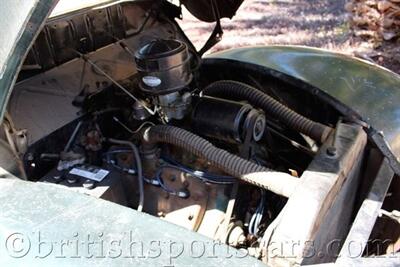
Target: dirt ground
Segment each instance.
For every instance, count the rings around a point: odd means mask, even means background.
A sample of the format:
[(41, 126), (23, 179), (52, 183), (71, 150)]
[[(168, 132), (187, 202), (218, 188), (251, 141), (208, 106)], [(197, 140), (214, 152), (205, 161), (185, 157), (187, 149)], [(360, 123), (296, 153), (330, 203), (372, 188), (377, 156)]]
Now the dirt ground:
[[(343, 7), (347, 0), (245, 0), (232, 20), (222, 19), (224, 34), (222, 41), (213, 48), (210, 52), (237, 47), (253, 45), (286, 44), (305, 45), (323, 48), (357, 56), (374, 62), (400, 73), (400, 61), (393, 60), (393, 56), (386, 54), (386, 47), (392, 49), (394, 45), (383, 45), (376, 49), (376, 44), (354, 37), (348, 22), (348, 15)], [(201, 23), (189, 13), (184, 11), (184, 19), (179, 23), (198, 49), (207, 39), (215, 24)]]

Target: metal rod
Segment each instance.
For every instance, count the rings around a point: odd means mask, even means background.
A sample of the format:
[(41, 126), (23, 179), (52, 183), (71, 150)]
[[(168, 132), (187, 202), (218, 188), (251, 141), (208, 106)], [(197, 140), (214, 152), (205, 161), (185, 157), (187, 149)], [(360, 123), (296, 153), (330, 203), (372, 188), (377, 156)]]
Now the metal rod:
[(121, 40), (118, 40), (118, 44), (122, 47), (125, 52), (126, 52), (134, 58), (135, 57), (135, 53), (132, 51), (130, 49), (126, 43)]
[(64, 149), (64, 152), (68, 152), (73, 142), (74, 141), (79, 130), (82, 125), (82, 121), (79, 121), (79, 122), (75, 128), (69, 140)]
[(144, 204), (144, 192), (143, 177), (143, 173), (141, 160), (139, 151), (135, 144), (131, 142), (122, 140), (114, 139), (111, 138), (107, 140), (111, 143), (112, 143), (120, 145), (125, 145), (130, 147), (132, 151), (134, 158), (136, 162), (136, 166), (133, 165), (133, 169), (136, 167), (137, 171), (137, 175), (139, 190), (140, 196), (137, 211), (142, 212)]
[(79, 86), (79, 91), (82, 91), (83, 89), (84, 78), (86, 69), (87, 62), (85, 60), (83, 63), (81, 74)]
[(120, 89), (130, 97), (137, 102), (138, 102), (152, 115), (154, 115), (156, 112), (147, 107), (145, 103), (139, 99), (137, 98), (132, 94), (125, 88), (119, 83), (110, 76), (98, 66), (88, 58), (84, 55), (78, 51), (74, 50), (81, 58), (92, 66), (99, 72), (105, 76), (107, 78)]

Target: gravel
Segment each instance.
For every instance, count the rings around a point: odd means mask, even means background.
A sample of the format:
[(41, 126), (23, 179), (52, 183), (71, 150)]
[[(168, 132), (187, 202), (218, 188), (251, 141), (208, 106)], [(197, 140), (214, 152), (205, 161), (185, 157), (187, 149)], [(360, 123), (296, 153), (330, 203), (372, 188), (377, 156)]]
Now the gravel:
[[(382, 65), (400, 73), (400, 66), (387, 51), (394, 46), (390, 44), (383, 44), (377, 50), (374, 43), (354, 37), (348, 21), (348, 15), (344, 8), (346, 0), (251, 0), (245, 0), (233, 19), (222, 19), (222, 24), (224, 35), (221, 42), (211, 49), (211, 52), (237, 47), (257, 45), (289, 44), (296, 45), (303, 45), (323, 48), (356, 56)], [(188, 12), (184, 10), (183, 14), (184, 18), (180, 23), (183, 29), (198, 49), (204, 44), (214, 27), (213, 23), (200, 22)]]

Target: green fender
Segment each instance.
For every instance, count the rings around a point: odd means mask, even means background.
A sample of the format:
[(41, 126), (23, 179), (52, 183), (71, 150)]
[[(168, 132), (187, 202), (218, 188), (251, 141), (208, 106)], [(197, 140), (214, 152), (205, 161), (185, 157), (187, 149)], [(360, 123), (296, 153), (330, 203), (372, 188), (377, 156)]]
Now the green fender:
[(261, 47), (249, 47), (233, 49), (212, 54), (206, 57), (213, 60), (218, 59), (233, 60), (256, 65), (277, 71), (301, 80), (308, 84), (321, 90), (349, 108), (358, 114), (367, 123), (377, 130), (383, 132), (393, 154), (398, 158), (400, 157), (400, 76), (384, 68), (372, 63), (342, 54), (319, 49), (299, 46), (263, 46)]

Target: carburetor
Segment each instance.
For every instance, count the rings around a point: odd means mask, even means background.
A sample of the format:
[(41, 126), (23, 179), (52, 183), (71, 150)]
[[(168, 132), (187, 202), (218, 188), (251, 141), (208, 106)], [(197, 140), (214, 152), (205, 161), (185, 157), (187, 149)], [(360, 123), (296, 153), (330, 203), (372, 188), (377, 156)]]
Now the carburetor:
[(135, 55), (136, 64), (140, 79), (139, 84), (139, 88), (146, 96), (150, 97), (158, 108), (160, 114), (163, 120), (167, 122), (173, 119), (182, 119), (186, 114), (191, 102), (191, 95), (187, 88), (193, 77), (190, 67), (190, 56), (186, 44), (178, 40), (168, 39), (170, 40), (155, 40), (148, 43), (138, 50)]

